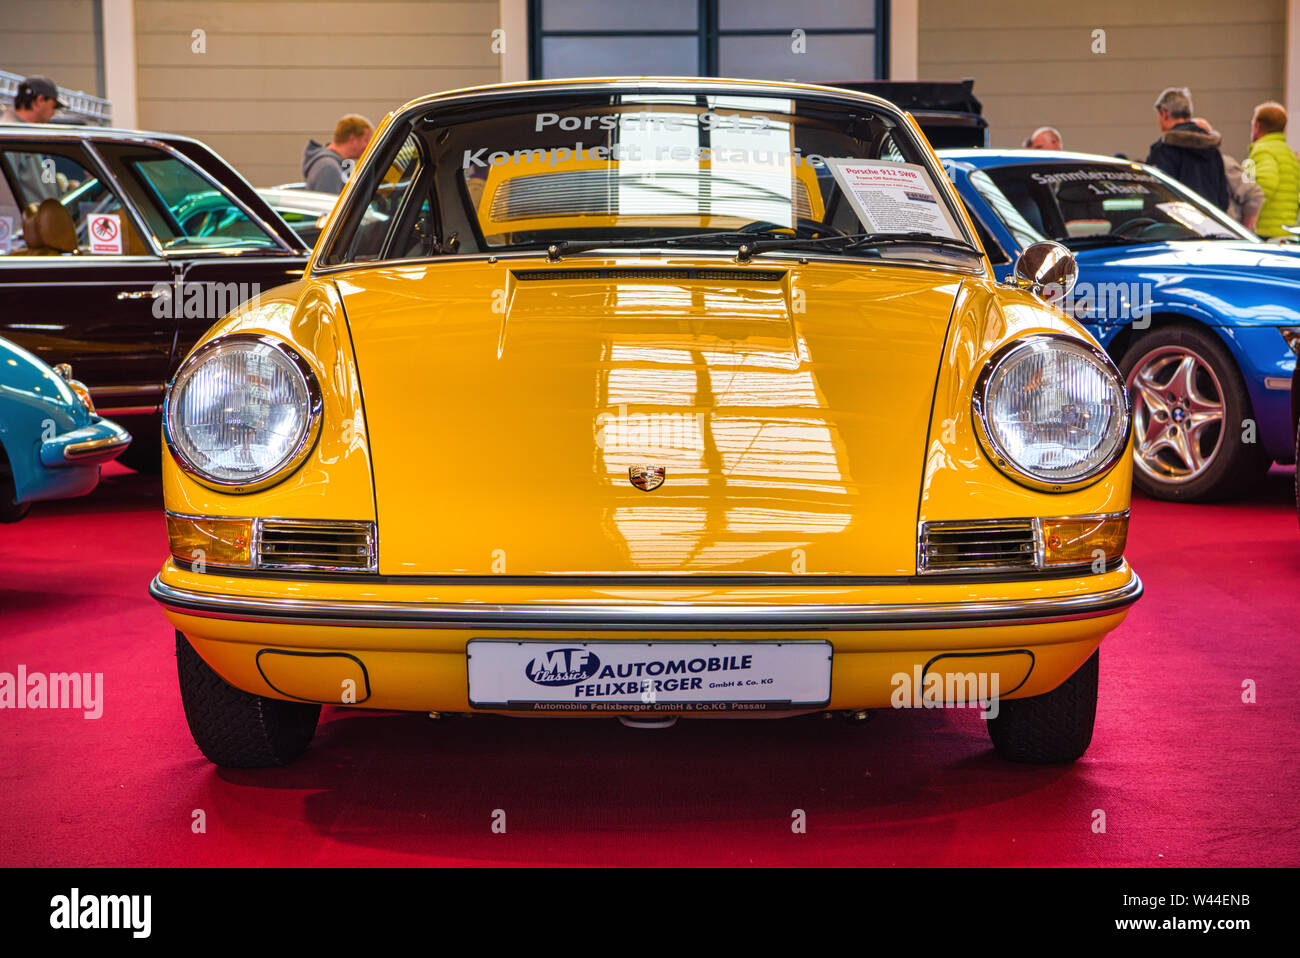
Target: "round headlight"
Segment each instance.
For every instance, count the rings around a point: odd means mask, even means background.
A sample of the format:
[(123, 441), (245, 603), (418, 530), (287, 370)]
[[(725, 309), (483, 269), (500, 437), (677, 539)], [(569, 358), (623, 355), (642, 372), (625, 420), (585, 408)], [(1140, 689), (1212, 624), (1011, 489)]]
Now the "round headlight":
[(284, 478), (307, 457), (319, 432), (321, 401), (317, 380), (305, 360), (286, 343), (256, 335), (236, 335), (208, 342), (182, 365), (168, 391), (164, 408), (164, 433), (169, 448), (180, 466), (200, 482), (230, 492), (246, 492), (264, 488)]
[(986, 453), (999, 468), (1020, 483), (1048, 491), (1067, 491), (1093, 482), (1120, 460), (1127, 444), (1130, 419), (1129, 399), (1119, 372), (1103, 352), (1075, 339), (1045, 335), (1032, 337), (1005, 347), (989, 361), (976, 384), (973, 400), (975, 427)]

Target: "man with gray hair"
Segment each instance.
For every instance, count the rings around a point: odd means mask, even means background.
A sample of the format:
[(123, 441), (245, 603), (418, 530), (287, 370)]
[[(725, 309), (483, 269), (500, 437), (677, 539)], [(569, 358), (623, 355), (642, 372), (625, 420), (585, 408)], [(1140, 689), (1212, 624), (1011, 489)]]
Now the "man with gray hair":
[(1024, 148), (1030, 149), (1058, 151), (1063, 149), (1063, 142), (1060, 132), (1054, 128), (1049, 126), (1037, 128), (1024, 143)]
[(1146, 163), (1162, 170), (1222, 209), (1227, 211), (1230, 197), (1223, 159), (1219, 149), (1221, 138), (1219, 134), (1205, 131), (1192, 121), (1192, 98), (1188, 88), (1168, 88), (1161, 93), (1154, 105), (1162, 136), (1151, 147)]

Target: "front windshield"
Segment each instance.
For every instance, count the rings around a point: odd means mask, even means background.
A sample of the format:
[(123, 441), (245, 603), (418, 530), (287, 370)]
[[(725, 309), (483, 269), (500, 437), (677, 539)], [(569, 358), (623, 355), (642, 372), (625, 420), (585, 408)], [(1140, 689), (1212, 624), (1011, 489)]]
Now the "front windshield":
[(1022, 247), (1048, 238), (1075, 249), (1098, 245), (1215, 238), (1246, 239), (1256, 238), (1202, 198), (1139, 164), (1061, 162), (1010, 166), (970, 173), (970, 182)]
[[(927, 163), (922, 147), (895, 116), (862, 104), (766, 97), (606, 92), (438, 109), (389, 134), (388, 142), (365, 167), (340, 230), (322, 260), (324, 264), (547, 249), (551, 246), (728, 247), (750, 240), (814, 241), (801, 249), (805, 255), (886, 258), (977, 268), (979, 253), (961, 247), (972, 242)], [(850, 247), (850, 239), (884, 234), (891, 243)], [(365, 201), (369, 227), (355, 213)]]

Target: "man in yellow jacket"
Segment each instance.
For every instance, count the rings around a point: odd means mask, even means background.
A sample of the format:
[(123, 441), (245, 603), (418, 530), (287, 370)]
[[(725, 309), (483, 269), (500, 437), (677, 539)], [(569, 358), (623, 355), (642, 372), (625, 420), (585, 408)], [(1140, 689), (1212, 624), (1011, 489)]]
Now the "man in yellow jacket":
[(1268, 102), (1256, 106), (1252, 121), (1252, 143), (1249, 150), (1248, 165), (1252, 169), (1254, 179), (1264, 191), (1265, 200), (1259, 214), (1255, 232), (1263, 238), (1290, 237), (1283, 227), (1296, 224), (1300, 205), (1300, 161), (1287, 143), (1284, 134), (1287, 119), (1285, 107), (1275, 102)]

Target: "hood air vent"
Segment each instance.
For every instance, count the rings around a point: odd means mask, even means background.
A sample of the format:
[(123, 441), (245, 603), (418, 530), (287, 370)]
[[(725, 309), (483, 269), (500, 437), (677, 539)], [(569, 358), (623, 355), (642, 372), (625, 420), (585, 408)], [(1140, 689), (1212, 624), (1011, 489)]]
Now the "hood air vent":
[(748, 283), (763, 282), (777, 282), (785, 276), (784, 270), (685, 268), (598, 268), (590, 269), (568, 268), (551, 269), (534, 269), (512, 270), (513, 276), (520, 281), (607, 280), (668, 280), (672, 281), (695, 280)]

